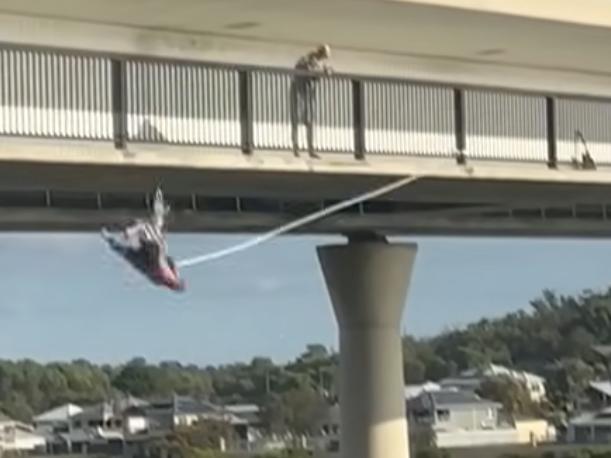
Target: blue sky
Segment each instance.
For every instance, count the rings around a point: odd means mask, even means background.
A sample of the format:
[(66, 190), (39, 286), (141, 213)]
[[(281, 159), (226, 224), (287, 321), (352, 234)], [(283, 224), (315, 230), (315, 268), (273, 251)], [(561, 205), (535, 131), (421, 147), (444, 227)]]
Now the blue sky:
[[(336, 329), (314, 250), (317, 244), (337, 240), (333, 238), (285, 237), (228, 258), (185, 270), (188, 292), (180, 296), (151, 286), (138, 274), (107, 249), (96, 234), (0, 234), (0, 266), (2, 289), (0, 300), (0, 345), (2, 358), (31, 358), (43, 361), (72, 359), (82, 357), (99, 362), (121, 362), (138, 355), (152, 361), (177, 360), (204, 365), (246, 360), (258, 355), (272, 356), (276, 361), (285, 361), (299, 354), (306, 344), (317, 342), (336, 347)], [(416, 240), (420, 247), (403, 325), (409, 333), (427, 335), (486, 316), (498, 316), (524, 307), (545, 288), (575, 294), (586, 288), (599, 289), (611, 284), (611, 259), (607, 243), (602, 241), (467, 239), (425, 238)], [(243, 240), (248, 236), (175, 235), (168, 239), (176, 259), (220, 248)]]

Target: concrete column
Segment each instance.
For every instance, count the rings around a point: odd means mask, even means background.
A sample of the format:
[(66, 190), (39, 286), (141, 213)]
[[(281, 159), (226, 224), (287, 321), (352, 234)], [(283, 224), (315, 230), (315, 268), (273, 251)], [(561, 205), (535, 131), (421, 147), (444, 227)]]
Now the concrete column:
[(340, 448), (342, 458), (409, 458), (408, 433), (405, 409), (400, 322), (417, 247), (415, 244), (390, 244), (380, 238), (352, 240), (347, 244), (318, 247), (318, 254), (339, 327), (340, 343)]

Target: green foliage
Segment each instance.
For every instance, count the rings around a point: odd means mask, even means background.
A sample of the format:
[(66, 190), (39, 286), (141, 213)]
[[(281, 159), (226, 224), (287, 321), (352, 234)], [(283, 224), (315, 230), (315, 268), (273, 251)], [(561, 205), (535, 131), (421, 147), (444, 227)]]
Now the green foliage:
[(606, 362), (592, 351), (593, 344), (611, 344), (611, 290), (600, 293), (588, 291), (577, 297), (559, 296), (546, 290), (541, 297), (532, 301), (530, 314), (522, 310), (494, 320), (483, 319), (462, 329), (447, 331), (436, 337), (421, 340), (405, 337), (403, 343), (405, 364), (404, 370), (407, 383), (418, 383), (424, 380), (437, 380), (465, 369), (495, 363), (538, 373), (546, 377), (549, 397), (557, 409), (570, 411), (589, 381), (598, 375), (603, 375), (609, 372)]
[(532, 402), (526, 386), (522, 383), (516, 381), (508, 377), (502, 376), (484, 381), (478, 391), (478, 394), (483, 398), (498, 402), (503, 405), (503, 409), (509, 416), (539, 416), (543, 413), (540, 406)]
[[(308, 345), (304, 353), (286, 365), (276, 365), (269, 358), (257, 357), (250, 362), (204, 368), (172, 361), (152, 365), (142, 358), (136, 358), (121, 366), (97, 366), (82, 360), (65, 363), (39, 364), (29, 360), (13, 362), (0, 360), (0, 410), (17, 419), (28, 420), (33, 414), (67, 402), (86, 404), (100, 401), (121, 392), (141, 397), (156, 398), (176, 393), (223, 403), (249, 402), (261, 405), (267, 429), (278, 432), (290, 431), (304, 433), (313, 431), (327, 402), (337, 398), (337, 378), (338, 356), (321, 345)], [(495, 363), (539, 373), (547, 378), (548, 394), (557, 411), (570, 412), (591, 378), (609, 373), (608, 362), (591, 350), (592, 344), (611, 344), (611, 290), (603, 292), (586, 292), (576, 297), (560, 296), (548, 291), (532, 302), (530, 311), (518, 311), (497, 319), (484, 319), (460, 329), (450, 330), (432, 338), (418, 339), (408, 336), (403, 339), (405, 380), (410, 384), (452, 376), (464, 369)], [(522, 388), (503, 384), (508, 382), (496, 381), (502, 386), (486, 385), (482, 394), (503, 403), (509, 412), (527, 414), (534, 408), (525, 400)]]
[[(314, 431), (321, 416), (326, 411), (326, 398), (335, 384), (337, 358), (320, 345), (311, 345), (293, 362), (283, 366), (275, 365), (271, 359), (257, 356), (248, 364), (238, 364), (202, 368), (173, 361), (151, 364), (143, 358), (135, 358), (124, 365), (115, 367), (105, 365), (100, 367), (83, 360), (74, 361), (70, 363), (52, 363), (44, 365), (28, 360), (13, 362), (0, 360), (0, 410), (15, 419), (29, 421), (34, 414), (68, 402), (87, 404), (109, 399), (121, 392), (144, 398), (160, 398), (174, 394), (185, 395), (220, 403), (248, 402), (261, 405), (268, 429), (280, 432), (289, 431), (303, 433)], [(192, 447), (202, 448), (200, 444)]]
[(182, 427), (173, 432), (169, 439), (170, 442), (181, 446), (193, 448), (215, 450), (220, 449), (221, 437), (227, 445), (236, 439), (234, 429), (228, 423), (217, 421), (205, 421), (189, 427)]

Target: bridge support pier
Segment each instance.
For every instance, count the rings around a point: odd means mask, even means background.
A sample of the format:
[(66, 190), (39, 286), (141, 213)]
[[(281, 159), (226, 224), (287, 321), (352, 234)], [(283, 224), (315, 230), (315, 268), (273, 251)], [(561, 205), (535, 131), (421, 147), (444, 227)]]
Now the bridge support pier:
[(400, 320), (404, 308), (410, 276), (417, 249), (416, 244), (388, 244), (384, 238), (355, 237), (349, 239), (348, 244), (317, 247), (319, 259), (338, 323), (340, 340), (340, 445), (342, 458), (409, 458), (408, 427), (406, 422)]

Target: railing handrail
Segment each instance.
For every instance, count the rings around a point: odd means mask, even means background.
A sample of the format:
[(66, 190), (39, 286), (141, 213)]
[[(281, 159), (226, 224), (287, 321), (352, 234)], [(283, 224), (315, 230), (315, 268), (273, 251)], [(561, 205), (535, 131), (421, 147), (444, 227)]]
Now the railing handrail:
[(22, 51), (53, 53), (67, 56), (104, 58), (117, 60), (180, 65), (221, 69), (235, 71), (253, 71), (267, 73), (284, 74), (293, 76), (298, 75), (308, 76), (314, 75), (324, 78), (357, 80), (363, 82), (400, 84), (452, 89), (486, 92), (493, 92), (536, 97), (547, 97), (571, 99), (599, 102), (611, 102), (611, 96), (599, 95), (570, 91), (554, 91), (535, 89), (527, 89), (519, 87), (506, 85), (482, 84), (421, 79), (395, 76), (379, 76), (360, 73), (340, 72), (334, 72), (329, 75), (304, 71), (286, 67), (255, 64), (245, 64), (224, 62), (168, 56), (159, 56), (126, 52), (91, 50), (35, 44), (23, 44), (0, 41), (0, 49)]
[[(477, 85), (342, 73), (326, 74), (281, 67), (213, 62), (200, 60), (0, 42), (0, 54), (10, 64), (0, 70), (0, 134), (84, 139), (114, 140), (116, 148), (124, 148), (128, 141), (161, 142), (240, 148), (249, 155), (255, 149), (293, 149), (297, 155), (302, 150), (304, 125), (310, 155), (317, 156), (314, 150), (352, 153), (358, 160), (372, 154), (430, 155), (441, 157), (455, 157), (459, 164), (464, 164), (468, 156), (473, 158), (546, 163), (552, 168), (562, 161), (582, 161), (584, 169), (595, 165), (588, 152), (579, 158), (579, 152), (567, 153), (567, 132), (574, 128), (590, 130), (599, 158), (611, 164), (611, 157), (605, 148), (611, 145), (611, 97)], [(326, 82), (317, 90), (307, 84), (289, 93), (288, 85), (296, 76), (315, 76)]]

